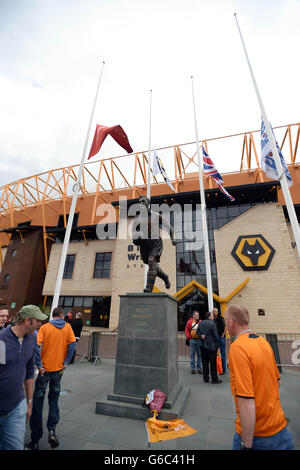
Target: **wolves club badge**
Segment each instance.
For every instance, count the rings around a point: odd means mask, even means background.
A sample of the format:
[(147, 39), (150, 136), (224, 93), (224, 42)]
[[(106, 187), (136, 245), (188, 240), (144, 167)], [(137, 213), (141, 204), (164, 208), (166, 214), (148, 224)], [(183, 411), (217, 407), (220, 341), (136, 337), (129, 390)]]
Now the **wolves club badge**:
[(275, 252), (275, 250), (265, 238), (261, 235), (245, 235), (239, 237), (231, 253), (232, 255), (244, 270), (267, 270), (271, 262)]

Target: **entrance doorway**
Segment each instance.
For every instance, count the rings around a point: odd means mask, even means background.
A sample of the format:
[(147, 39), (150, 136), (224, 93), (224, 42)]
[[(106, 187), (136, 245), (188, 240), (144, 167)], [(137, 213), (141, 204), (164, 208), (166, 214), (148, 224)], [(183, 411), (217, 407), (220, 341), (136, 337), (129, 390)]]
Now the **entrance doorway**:
[(109, 326), (110, 311), (111, 301), (111, 297), (94, 297), (93, 300), (92, 312), (91, 317), (91, 326), (95, 326), (99, 327), (108, 328)]
[(185, 331), (185, 326), (188, 320), (192, 315), (192, 311), (196, 310), (199, 312), (199, 316), (202, 321), (205, 314), (208, 310), (208, 304), (206, 295), (199, 292), (191, 293), (192, 295), (187, 296), (182, 299), (178, 308), (178, 331)]
[[(197, 310), (199, 313), (200, 320), (204, 320), (205, 315), (208, 311), (208, 300), (206, 294), (199, 291), (194, 291), (189, 295), (185, 297), (179, 302), (178, 311), (178, 331), (185, 331), (185, 326), (189, 318), (191, 318), (193, 310)], [(220, 309), (220, 306), (218, 302), (214, 301), (214, 307)]]

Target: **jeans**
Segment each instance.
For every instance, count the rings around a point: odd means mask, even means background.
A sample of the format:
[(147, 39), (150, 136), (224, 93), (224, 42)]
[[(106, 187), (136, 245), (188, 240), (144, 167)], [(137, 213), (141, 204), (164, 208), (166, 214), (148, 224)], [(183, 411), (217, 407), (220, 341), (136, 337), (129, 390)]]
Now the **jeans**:
[(24, 442), (26, 429), (26, 425), (27, 405), (26, 399), (23, 399), (11, 412), (4, 416), (0, 416), (0, 450), (24, 450)]
[(70, 362), (69, 363), (69, 364), (73, 364), (75, 360), (76, 352), (76, 350), (77, 344), (79, 340), (76, 338), (76, 347), (75, 347), (73, 356)]
[[(274, 435), (265, 437), (255, 437), (254, 435), (253, 442), (253, 450), (293, 450), (293, 445), (292, 436), (287, 425), (284, 429)], [(235, 432), (234, 437), (232, 450), (241, 450), (241, 436)]]
[(200, 341), (191, 339), (190, 342), (190, 366), (192, 370), (196, 370), (195, 363), (195, 356), (197, 353), (197, 370), (203, 369), (202, 368), (201, 352), (200, 347)]
[(43, 433), (42, 418), (42, 414), (45, 394), (49, 382), (49, 389), (48, 398), (49, 410), (47, 424), (48, 431), (54, 430), (59, 420), (59, 414), (58, 401), (60, 393), (60, 384), (63, 373), (63, 371), (57, 371), (55, 372), (47, 372), (43, 375), (39, 374), (36, 380), (33, 401), (33, 407), (32, 414), (30, 419), (31, 437), (32, 442), (37, 443), (41, 437)]
[(226, 339), (222, 337), (219, 337), (219, 346), (221, 355), (222, 365), (223, 373), (225, 373), (227, 369), (226, 364)]

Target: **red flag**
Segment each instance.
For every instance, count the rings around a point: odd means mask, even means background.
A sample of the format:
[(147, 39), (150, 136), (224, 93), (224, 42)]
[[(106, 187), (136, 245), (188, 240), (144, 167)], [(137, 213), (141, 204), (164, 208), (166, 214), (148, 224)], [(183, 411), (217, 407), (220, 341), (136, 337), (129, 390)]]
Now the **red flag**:
[(112, 138), (123, 148), (129, 153), (132, 153), (133, 151), (130, 145), (128, 138), (123, 129), (120, 125), (109, 127), (97, 124), (95, 133), (93, 141), (88, 159), (97, 154), (99, 151), (107, 135), (111, 135)]

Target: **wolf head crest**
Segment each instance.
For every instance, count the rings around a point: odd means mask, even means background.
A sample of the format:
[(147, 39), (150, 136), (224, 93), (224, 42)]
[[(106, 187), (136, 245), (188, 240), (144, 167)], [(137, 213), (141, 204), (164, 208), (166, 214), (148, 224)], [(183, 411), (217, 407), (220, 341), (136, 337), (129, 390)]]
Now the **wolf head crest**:
[(260, 233), (255, 235), (245, 235), (239, 236), (237, 240), (231, 253), (235, 260), (239, 263), (243, 270), (247, 271), (260, 270), (267, 270), (270, 264), (275, 253), (275, 250), (265, 238)]
[(258, 240), (256, 240), (254, 245), (249, 244), (249, 243), (246, 239), (242, 250), (241, 253), (246, 256), (249, 257), (253, 265), (255, 266), (258, 264), (258, 260), (261, 255), (265, 253), (265, 250)]

